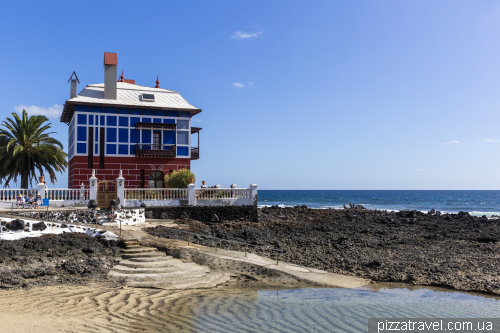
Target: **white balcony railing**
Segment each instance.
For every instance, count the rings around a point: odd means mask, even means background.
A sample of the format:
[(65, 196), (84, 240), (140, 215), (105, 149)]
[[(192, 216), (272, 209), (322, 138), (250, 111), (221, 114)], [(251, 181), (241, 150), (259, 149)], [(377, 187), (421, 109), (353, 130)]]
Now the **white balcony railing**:
[(250, 190), (243, 188), (240, 189), (236, 188), (230, 189), (232, 188), (203, 188), (195, 190), (195, 199), (211, 199), (234, 198), (250, 198)]
[(188, 199), (188, 194), (187, 189), (161, 188), (144, 188), (140, 189), (125, 189), (125, 200), (161, 200), (184, 199)]

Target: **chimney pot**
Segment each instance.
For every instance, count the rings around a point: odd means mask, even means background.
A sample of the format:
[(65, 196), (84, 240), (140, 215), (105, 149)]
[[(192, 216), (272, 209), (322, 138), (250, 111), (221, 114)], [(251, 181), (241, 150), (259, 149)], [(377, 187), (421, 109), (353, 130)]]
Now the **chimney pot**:
[(104, 99), (111, 99), (116, 100), (117, 98), (117, 54), (113, 53), (105, 52), (104, 55)]

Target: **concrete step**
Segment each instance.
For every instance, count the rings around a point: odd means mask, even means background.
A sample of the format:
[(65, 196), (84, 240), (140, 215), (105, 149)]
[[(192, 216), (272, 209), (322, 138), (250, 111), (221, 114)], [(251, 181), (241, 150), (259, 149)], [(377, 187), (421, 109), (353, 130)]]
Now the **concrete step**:
[(178, 268), (176, 266), (162, 267), (153, 268), (149, 267), (139, 267), (133, 268), (126, 266), (122, 265), (118, 265), (112, 268), (112, 270), (117, 273), (124, 274), (156, 274), (171, 273), (178, 272)]
[[(129, 260), (131, 259), (120, 261), (120, 265), (132, 268), (154, 268), (169, 267), (173, 266), (173, 262), (168, 259), (172, 259), (171, 255), (166, 257), (162, 257), (161, 259), (165, 259), (167, 260), (145, 261), (138, 261), (140, 262)], [(143, 259), (145, 258), (140, 258)]]
[(139, 253), (127, 254), (123, 254), (121, 255), (122, 259), (142, 258), (147, 258), (162, 257), (162, 258), (166, 257), (166, 254), (162, 252), (147, 252), (145, 253)]
[(109, 278), (118, 281), (134, 282), (157, 281), (163, 281), (166, 283), (176, 284), (181, 283), (189, 283), (189, 281), (202, 280), (204, 275), (210, 271), (208, 267), (202, 266), (197, 266), (188, 270), (172, 270), (171, 272), (163, 273), (153, 273), (149, 274), (145, 273), (133, 274), (126, 274), (118, 272), (114, 270), (109, 271), (107, 275)]
[(121, 253), (125, 253), (129, 254), (136, 253), (157, 252), (157, 249), (155, 248), (142, 247), (138, 247), (138, 248), (127, 249), (121, 250)]
[(137, 244), (130, 245), (126, 244), (126, 248), (128, 249), (137, 248), (143, 247), (141, 245)]
[(126, 284), (133, 287), (152, 288), (179, 290), (201, 288), (212, 288), (224, 283), (228, 282), (230, 279), (230, 275), (223, 273), (208, 273), (198, 278), (185, 279), (181, 280), (173, 280), (151, 281), (131, 281)]
[[(166, 256), (156, 257), (137, 257), (137, 256), (129, 258), (123, 258), (126, 259), (136, 262), (148, 262), (163, 261), (166, 259), (170, 259), (173, 257), (169, 256), (164, 255)], [(159, 251), (158, 253), (160, 253)]]

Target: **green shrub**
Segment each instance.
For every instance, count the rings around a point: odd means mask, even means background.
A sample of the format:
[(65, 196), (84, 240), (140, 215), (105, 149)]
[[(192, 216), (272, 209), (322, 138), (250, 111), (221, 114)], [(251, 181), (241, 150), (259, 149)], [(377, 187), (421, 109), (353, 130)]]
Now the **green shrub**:
[(182, 169), (178, 171), (174, 171), (167, 175), (166, 174), (164, 180), (170, 189), (171, 188), (187, 188), (187, 185), (190, 184), (190, 180), (192, 179), (194, 184), (195, 178), (194, 174), (189, 170), (187, 169)]

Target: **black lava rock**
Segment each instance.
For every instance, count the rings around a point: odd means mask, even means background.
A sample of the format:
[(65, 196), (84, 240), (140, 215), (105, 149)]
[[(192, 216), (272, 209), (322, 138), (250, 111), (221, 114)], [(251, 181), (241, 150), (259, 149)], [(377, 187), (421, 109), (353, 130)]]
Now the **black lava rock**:
[(24, 230), (25, 224), (24, 220), (18, 219), (14, 219), (6, 225), (7, 229), (9, 229), (15, 231), (20, 230)]
[(35, 231), (42, 231), (46, 229), (47, 228), (44, 222), (40, 222), (36, 223), (33, 223), (32, 230)]
[(98, 206), (98, 202), (95, 200), (90, 200), (88, 203), (87, 207), (90, 209), (96, 209)]

